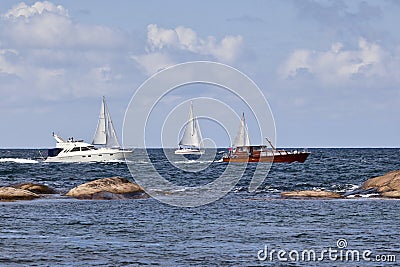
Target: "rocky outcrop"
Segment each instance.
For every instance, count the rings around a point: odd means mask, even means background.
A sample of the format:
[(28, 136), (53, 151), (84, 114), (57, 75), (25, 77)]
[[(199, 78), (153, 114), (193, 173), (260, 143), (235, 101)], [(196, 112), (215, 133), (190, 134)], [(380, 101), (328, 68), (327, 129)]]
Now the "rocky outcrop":
[(11, 187), (18, 189), (28, 190), (29, 191), (36, 194), (56, 194), (57, 192), (53, 189), (45, 185), (40, 184), (28, 183), (24, 183), (22, 184), (12, 185)]
[(286, 198), (318, 198), (333, 199), (342, 198), (342, 195), (339, 194), (334, 192), (318, 190), (302, 190), (300, 191), (295, 191), (283, 192), (281, 193), (281, 197)]
[(40, 197), (39, 195), (31, 192), (27, 190), (22, 189), (18, 189), (11, 187), (0, 187), (0, 201), (5, 201), (24, 200), (30, 200), (35, 199)]
[(142, 188), (138, 185), (125, 178), (119, 177), (112, 177), (110, 178), (104, 178), (92, 181), (78, 186), (70, 190), (66, 195), (72, 197), (80, 199), (112, 200), (117, 199), (123, 199), (142, 198), (147, 197)]
[(364, 183), (361, 188), (365, 190), (374, 189), (375, 189), (377, 193), (384, 197), (393, 198), (400, 198), (400, 170), (396, 170), (385, 174), (383, 176), (375, 177), (370, 179), (365, 182)]

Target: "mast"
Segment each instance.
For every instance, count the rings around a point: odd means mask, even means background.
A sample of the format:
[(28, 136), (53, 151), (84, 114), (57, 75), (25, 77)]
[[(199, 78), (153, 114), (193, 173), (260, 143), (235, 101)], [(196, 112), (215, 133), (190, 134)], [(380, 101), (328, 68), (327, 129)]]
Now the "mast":
[(266, 137), (266, 139), (270, 145), (272, 149), (272, 150), (276, 150), (276, 149), (270, 140)]

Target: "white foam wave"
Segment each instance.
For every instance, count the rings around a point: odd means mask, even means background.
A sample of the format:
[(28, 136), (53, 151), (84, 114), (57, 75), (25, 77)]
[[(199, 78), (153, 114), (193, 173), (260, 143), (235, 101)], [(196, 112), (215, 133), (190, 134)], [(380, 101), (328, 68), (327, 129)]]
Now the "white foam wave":
[(136, 163), (141, 164), (146, 164), (150, 163), (150, 161), (144, 160), (126, 160), (126, 163), (132, 164)]
[(201, 164), (212, 163), (215, 161), (211, 160), (206, 161), (190, 160), (186, 160), (184, 161), (174, 161), (175, 164)]
[(39, 161), (30, 159), (18, 158), (0, 158), (0, 162), (6, 162), (23, 163), (31, 163), (29, 164), (35, 163), (39, 163)]
[(381, 195), (377, 193), (371, 193), (370, 194), (366, 194), (350, 195), (346, 197), (348, 198), (365, 198), (378, 197)]
[(112, 160), (103, 161), (103, 163), (125, 163), (125, 160), (114, 159)]
[(359, 188), (361, 186), (359, 185), (353, 184), (349, 184), (349, 188), (346, 190), (349, 192), (353, 191)]

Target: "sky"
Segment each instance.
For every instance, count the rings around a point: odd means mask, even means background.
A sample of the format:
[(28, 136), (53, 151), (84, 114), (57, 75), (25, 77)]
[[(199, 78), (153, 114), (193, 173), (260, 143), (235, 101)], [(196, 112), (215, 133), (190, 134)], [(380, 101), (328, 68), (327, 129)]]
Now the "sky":
[[(242, 72), (255, 82), (267, 99), (275, 121), (277, 147), (400, 147), (400, 30), (400, 2), (395, 0), (359, 1), (288, 0), (252, 1), (131, 1), (127, 0), (109, 1), (17, 1), (1, 0), (0, 5), (0, 90), (1, 148), (51, 148), (55, 143), (50, 133), (55, 132), (62, 136), (79, 138), (91, 142), (96, 128), (101, 97), (105, 96), (120, 141), (125, 112), (137, 88), (154, 74), (175, 64), (193, 61), (212, 61), (229, 65)], [(198, 86), (196, 90), (177, 90), (168, 95), (164, 102), (171, 98), (173, 107), (196, 97), (226, 96), (218, 89)], [(203, 137), (213, 138), (218, 147), (228, 147), (231, 141), (218, 130), (201, 122)], [(152, 133), (149, 146), (160, 146), (158, 133)], [(172, 108), (159, 105), (157, 111), (168, 113)], [(166, 136), (173, 145), (180, 136)], [(217, 114), (220, 107), (216, 104), (210, 108)], [(238, 106), (235, 110), (239, 119), (241, 111)], [(201, 108), (197, 107), (197, 115), (201, 116)], [(186, 117), (187, 104), (182, 109)], [(227, 96), (219, 100), (229, 102)], [(183, 125), (176, 125), (178, 133)], [(249, 124), (249, 133), (254, 128)]]

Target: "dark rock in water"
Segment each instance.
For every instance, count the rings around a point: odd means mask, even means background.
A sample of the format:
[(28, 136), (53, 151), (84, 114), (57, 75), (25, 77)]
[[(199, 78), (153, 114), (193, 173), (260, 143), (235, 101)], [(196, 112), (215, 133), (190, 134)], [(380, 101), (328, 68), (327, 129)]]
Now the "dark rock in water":
[(316, 190), (304, 190), (300, 191), (295, 191), (283, 192), (281, 193), (281, 197), (286, 198), (330, 198), (328, 199), (337, 198), (342, 198), (343, 196), (337, 193), (328, 191)]
[(101, 191), (103, 192), (98, 192), (91, 195), (91, 199), (102, 200), (112, 200), (125, 199), (122, 194), (117, 194), (105, 191)]
[(83, 195), (77, 198), (82, 199), (102, 200), (113, 200), (132, 199), (137, 199), (148, 198), (147, 194), (138, 192), (136, 192), (121, 194), (112, 193), (107, 191), (102, 191), (89, 195)]
[(56, 194), (57, 192), (53, 189), (45, 185), (40, 184), (28, 183), (24, 183), (22, 184), (12, 185), (11, 187), (18, 189), (28, 190), (29, 191), (38, 194)]
[(364, 183), (361, 188), (365, 190), (371, 189), (375, 189), (381, 196), (391, 198), (400, 198), (400, 170), (396, 170), (385, 174), (383, 176), (375, 177), (370, 179), (365, 182)]
[(348, 192), (347, 192), (342, 195), (345, 197), (353, 196), (360, 197), (362, 195), (376, 194), (378, 189), (374, 188), (367, 189), (358, 188), (352, 191)]
[(12, 188), (14, 187), (0, 187), (0, 201), (5, 201), (24, 200), (30, 200), (35, 199), (40, 197), (40, 196), (27, 190)]
[(119, 199), (147, 198), (147, 194), (145, 194), (143, 189), (137, 184), (132, 182), (125, 178), (119, 177), (113, 177), (109, 178), (105, 178), (92, 181), (78, 186), (70, 190), (65, 196), (69, 196), (80, 199), (112, 200)]

